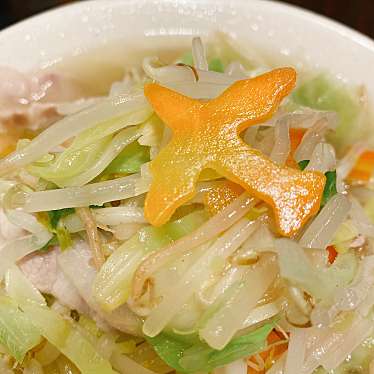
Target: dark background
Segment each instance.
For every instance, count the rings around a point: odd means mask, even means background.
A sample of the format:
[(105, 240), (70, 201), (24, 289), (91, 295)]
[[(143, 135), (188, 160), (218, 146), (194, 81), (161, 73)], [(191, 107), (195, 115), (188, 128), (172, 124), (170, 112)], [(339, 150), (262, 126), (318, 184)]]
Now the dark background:
[[(335, 19), (358, 30), (367, 35), (374, 38), (374, 0), (290, 0), (285, 2), (297, 5), (306, 8)], [(69, 0), (0, 0), (0, 29), (17, 21), (57, 5), (72, 2)], [(246, 2), (251, 0), (242, 0)]]

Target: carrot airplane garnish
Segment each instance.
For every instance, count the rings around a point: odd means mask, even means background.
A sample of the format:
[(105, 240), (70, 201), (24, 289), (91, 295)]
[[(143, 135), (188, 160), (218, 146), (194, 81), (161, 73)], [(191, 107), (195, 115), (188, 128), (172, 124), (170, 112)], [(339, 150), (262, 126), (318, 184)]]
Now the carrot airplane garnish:
[(229, 180), (240, 185), (253, 196), (266, 202), (272, 207), (278, 230), (283, 236), (293, 236), (309, 218), (318, 212), (325, 181), (324, 175), (318, 172), (305, 172), (277, 165), (259, 151), (251, 148), (240, 137), (240, 133), (248, 127), (265, 121), (271, 117), (277, 109), (282, 99), (290, 93), (296, 83), (296, 72), (291, 68), (280, 68), (255, 78), (238, 81), (213, 100), (205, 102), (190, 98), (154, 83), (145, 85), (144, 93), (157, 114), (173, 132), (172, 139), (151, 163), (150, 168), (153, 178), (145, 203), (145, 216), (152, 225), (159, 226), (167, 222), (176, 209), (194, 196), (196, 184), (202, 169), (210, 168)]
[(214, 215), (221, 211), (244, 192), (244, 189), (239, 185), (229, 181), (224, 182), (211, 188), (205, 193), (204, 198), (204, 204), (210, 214)]

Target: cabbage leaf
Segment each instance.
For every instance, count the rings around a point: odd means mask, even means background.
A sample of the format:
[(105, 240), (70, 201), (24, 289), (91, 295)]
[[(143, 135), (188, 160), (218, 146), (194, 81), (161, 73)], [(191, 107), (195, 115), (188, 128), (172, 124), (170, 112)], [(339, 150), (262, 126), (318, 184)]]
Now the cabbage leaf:
[(15, 303), (9, 298), (5, 296), (0, 296), (0, 342), (7, 350), (18, 362), (22, 362), (27, 352), (41, 342), (40, 332), (32, 325), (30, 318), (21, 311), (16, 303)]
[(324, 74), (322, 74), (307, 81), (294, 91), (292, 97), (293, 101), (297, 104), (319, 110), (333, 111), (337, 113), (339, 117), (339, 123), (335, 133), (332, 137), (337, 146), (342, 146), (353, 140), (353, 137), (357, 135), (357, 123), (360, 110), (358, 98), (354, 97), (345, 87), (340, 85)]
[(130, 174), (139, 172), (142, 164), (150, 161), (150, 151), (149, 147), (141, 145), (136, 141), (129, 145), (111, 162), (103, 173), (104, 175), (111, 174)]
[(111, 311), (125, 303), (130, 293), (132, 277), (135, 271), (141, 262), (150, 252), (158, 250), (174, 241), (191, 232), (201, 225), (207, 218), (205, 211), (196, 211), (179, 219), (168, 223), (160, 227), (147, 226), (138, 231), (135, 235), (119, 247), (109, 258), (100, 270), (94, 283), (93, 292), (96, 300), (104, 310)]
[(52, 159), (45, 162), (37, 161), (28, 166), (28, 171), (32, 174), (54, 183), (60, 187), (84, 185), (102, 173), (107, 166), (113, 161), (124, 148), (142, 135), (139, 125), (148, 119), (151, 114), (147, 108), (143, 110), (136, 111), (126, 116), (105, 121), (91, 128), (87, 129), (77, 136), (69, 147), (60, 154), (51, 155)]
[(210, 347), (199, 339), (196, 335), (189, 336), (185, 336), (164, 332), (153, 338), (146, 337), (149, 344), (151, 344), (157, 353), (167, 364), (175, 369), (179, 372), (189, 374), (200, 372), (210, 372), (216, 368), (221, 367), (240, 358), (252, 355), (260, 351), (266, 347), (266, 341), (267, 337), (274, 327), (274, 322), (269, 322), (263, 326), (249, 333), (233, 339), (221, 350), (216, 350)]
[(112, 374), (116, 373), (112, 368), (109, 362), (100, 355), (90, 341), (82, 335), (74, 324), (66, 320), (56, 312), (48, 308), (39, 306), (34, 304), (26, 304), (21, 306), (26, 315), (38, 331), (42, 335), (77, 366), (81, 370), (82, 374)]

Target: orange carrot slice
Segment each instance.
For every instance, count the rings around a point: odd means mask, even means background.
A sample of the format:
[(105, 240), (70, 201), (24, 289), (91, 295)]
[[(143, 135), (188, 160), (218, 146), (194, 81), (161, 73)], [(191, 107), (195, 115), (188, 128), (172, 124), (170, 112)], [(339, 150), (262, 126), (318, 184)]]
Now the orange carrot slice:
[(347, 178), (349, 182), (356, 182), (367, 183), (370, 179), (374, 171), (374, 151), (369, 151), (369, 150), (362, 153), (362, 154), (357, 161), (354, 167), (350, 173)]
[(153, 83), (145, 86), (144, 93), (158, 115), (173, 132), (172, 139), (151, 163), (150, 168), (153, 178), (145, 203), (145, 216), (152, 225), (159, 226), (167, 222), (175, 210), (194, 196), (196, 183), (202, 170), (209, 168), (231, 181), (241, 186), (252, 195), (266, 202), (272, 207), (278, 230), (283, 236), (292, 236), (307, 222), (310, 217), (318, 212), (325, 182), (325, 176), (318, 172), (305, 172), (277, 165), (259, 151), (251, 148), (243, 142), (239, 135), (244, 129), (269, 119), (277, 109), (282, 99), (290, 93), (296, 83), (296, 72), (291, 68), (280, 68), (251, 79), (237, 81), (217, 98), (208, 102), (204, 102), (187, 97), (169, 89)]
[(287, 166), (299, 169), (297, 163), (294, 159), (294, 154), (302, 139), (306, 131), (305, 129), (301, 128), (290, 128), (289, 132), (290, 138), (290, 153), (286, 162)]
[[(288, 343), (286, 341), (284, 344), (274, 345), (265, 351), (260, 353), (260, 355), (263, 360), (265, 364), (265, 370), (259, 372), (249, 366), (248, 367), (247, 374), (264, 374), (266, 369), (267, 371), (281, 355), (286, 351), (288, 347)], [(280, 342), (285, 339), (282, 337), (274, 330), (268, 335), (267, 342), (269, 346), (275, 343)], [(253, 356), (247, 359), (256, 364), (256, 360)]]
[(326, 248), (328, 252), (328, 260), (329, 264), (333, 264), (338, 254), (334, 246), (332, 245), (333, 246), (329, 246)]

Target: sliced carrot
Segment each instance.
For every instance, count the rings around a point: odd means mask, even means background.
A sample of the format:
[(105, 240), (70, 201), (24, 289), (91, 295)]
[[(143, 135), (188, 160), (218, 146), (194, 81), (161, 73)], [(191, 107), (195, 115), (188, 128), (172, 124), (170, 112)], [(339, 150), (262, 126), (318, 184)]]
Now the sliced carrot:
[(328, 258), (329, 264), (333, 264), (338, 254), (334, 246), (332, 245), (326, 248), (328, 252)]
[(168, 221), (176, 209), (191, 199), (195, 195), (197, 181), (202, 170), (208, 168), (212, 169), (220, 175), (241, 186), (253, 196), (267, 203), (272, 208), (279, 233), (285, 236), (293, 236), (310, 218), (318, 212), (325, 183), (325, 177), (322, 173), (309, 171), (305, 172), (277, 165), (259, 151), (251, 148), (240, 139), (240, 133), (248, 127), (262, 122), (271, 117), (277, 109), (282, 99), (290, 93), (296, 83), (296, 71), (291, 68), (280, 68), (250, 79), (237, 81), (216, 98), (207, 102), (190, 98), (154, 83), (145, 85), (144, 93), (155, 111), (168, 127), (172, 129), (173, 135), (171, 140), (150, 164), (150, 168), (153, 178), (145, 203), (144, 212), (147, 219), (153, 226), (161, 226)]
[(287, 166), (299, 169), (297, 163), (294, 159), (294, 154), (298, 146), (299, 146), (306, 131), (305, 129), (301, 128), (290, 128), (289, 132), (290, 138), (290, 153), (286, 162)]
[[(277, 345), (272, 346), (272, 347), (265, 351), (260, 353), (261, 358), (265, 361), (265, 370), (261, 371), (257, 371), (248, 365), (247, 374), (264, 374), (266, 370), (268, 370), (281, 355), (286, 351), (288, 347), (288, 343), (285, 343)], [(284, 340), (284, 337), (279, 334), (275, 329), (269, 335), (267, 339), (268, 346), (278, 342)], [(256, 364), (256, 360), (253, 356), (247, 359)]]
[(365, 183), (369, 181), (374, 171), (374, 151), (367, 151), (363, 152), (357, 161), (355, 165), (350, 173), (347, 178), (349, 182), (358, 182)]

